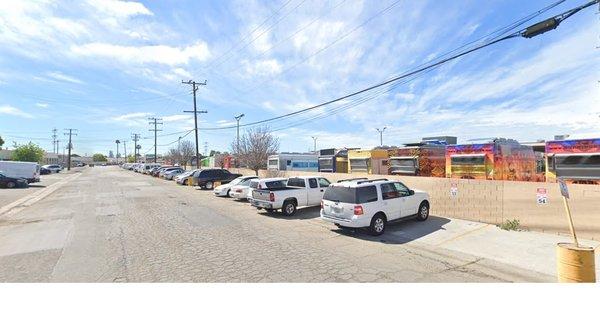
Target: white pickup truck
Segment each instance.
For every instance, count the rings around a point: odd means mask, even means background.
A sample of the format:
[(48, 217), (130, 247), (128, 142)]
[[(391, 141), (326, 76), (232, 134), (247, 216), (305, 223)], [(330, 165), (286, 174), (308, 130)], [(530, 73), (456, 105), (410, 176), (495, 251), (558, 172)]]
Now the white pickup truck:
[(299, 207), (319, 206), (326, 188), (331, 184), (326, 178), (318, 176), (303, 176), (288, 178), (286, 187), (271, 189), (255, 189), (252, 194), (252, 205), (259, 210), (264, 209), (269, 212), (273, 212), (280, 209), (284, 215), (289, 216), (293, 215)]

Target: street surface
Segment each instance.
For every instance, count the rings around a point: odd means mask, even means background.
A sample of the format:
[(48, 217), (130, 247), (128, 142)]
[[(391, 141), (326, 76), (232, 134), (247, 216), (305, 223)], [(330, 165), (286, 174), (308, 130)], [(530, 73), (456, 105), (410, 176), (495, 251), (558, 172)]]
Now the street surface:
[(374, 238), (361, 231), (340, 231), (333, 225), (319, 221), (319, 207), (299, 210), (292, 218), (258, 212), (247, 203), (214, 197), (211, 191), (203, 191), (113, 167), (93, 167), (72, 174), (72, 179), (51, 193), (27, 206), (18, 206), (0, 215), (0, 281), (7, 282), (509, 282), (546, 282), (556, 280), (553, 275), (542, 273), (440, 246), (464, 235), (448, 236), (459, 221), (432, 216), (425, 223), (409, 220), (391, 225), (383, 236)]

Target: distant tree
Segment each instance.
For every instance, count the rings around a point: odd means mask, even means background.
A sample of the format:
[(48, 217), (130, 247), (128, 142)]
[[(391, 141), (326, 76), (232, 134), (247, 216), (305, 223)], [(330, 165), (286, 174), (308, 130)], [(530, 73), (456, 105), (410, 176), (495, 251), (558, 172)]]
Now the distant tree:
[(135, 156), (133, 155), (129, 155), (127, 158), (127, 162), (130, 163), (134, 163), (135, 161)]
[(110, 158), (114, 158), (114, 154), (112, 150), (110, 150), (109, 153), (108, 157)]
[(215, 165), (220, 168), (223, 169), (225, 165), (225, 160), (228, 155), (229, 157), (229, 153), (225, 152), (224, 153), (218, 152), (216, 152), (214, 156), (215, 158)]
[(37, 145), (31, 142), (27, 143), (29, 144), (19, 146), (15, 148), (12, 158), (14, 161), (35, 162), (40, 163), (43, 158), (45, 153), (44, 150)]
[(181, 154), (180, 164), (183, 164), (185, 168), (187, 168), (187, 164), (191, 161), (194, 156), (195, 158), (195, 149), (194, 144), (190, 141), (182, 141), (180, 145), (180, 156)]
[(1, 150), (3, 145), (5, 142), (0, 135), (0, 150)]
[[(267, 127), (257, 127), (246, 131), (240, 138), (238, 159), (242, 165), (254, 170), (257, 175), (259, 170), (267, 167), (268, 156), (277, 153), (279, 146), (279, 140), (270, 133), (270, 129)], [(237, 141), (233, 141), (231, 145), (232, 150), (237, 150)]]
[(105, 155), (98, 153), (97, 153), (92, 156), (94, 162), (107, 162), (107, 157)]
[(181, 155), (179, 151), (175, 148), (171, 148), (165, 155), (164, 158), (170, 162), (174, 164), (176, 163), (180, 163), (181, 165)]

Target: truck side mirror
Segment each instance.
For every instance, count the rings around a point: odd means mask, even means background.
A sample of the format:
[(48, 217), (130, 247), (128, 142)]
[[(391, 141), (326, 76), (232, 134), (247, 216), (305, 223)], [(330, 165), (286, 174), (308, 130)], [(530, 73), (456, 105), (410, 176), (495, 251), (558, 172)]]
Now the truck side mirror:
[(414, 190), (410, 190), (409, 188), (409, 195), (414, 195), (415, 194)]

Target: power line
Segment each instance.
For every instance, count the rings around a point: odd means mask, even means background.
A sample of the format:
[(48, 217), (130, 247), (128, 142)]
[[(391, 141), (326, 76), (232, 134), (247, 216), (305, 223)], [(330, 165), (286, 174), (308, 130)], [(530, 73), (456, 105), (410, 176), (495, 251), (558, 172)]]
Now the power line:
[[(252, 126), (284, 118), (332, 104), (389, 84), (402, 79), (439, 66), (448, 62), (486, 47), (498, 43), (502, 41), (520, 36), (525, 36), (525, 32), (533, 26), (528, 27), (499, 38), (496, 36), (494, 39), (473, 47), (451, 56), (425, 66), (419, 66), (414, 69), (380, 83), (374, 85), (320, 104), (286, 114), (259, 121), (243, 124), (240, 127)], [(547, 20), (556, 19), (558, 24), (575, 13), (583, 9), (599, 2), (599, 0), (595, 0), (586, 4), (550, 18)], [(214, 130), (229, 129), (236, 126), (223, 126), (225, 127), (209, 128), (201, 128), (204, 130)], [(556, 4), (551, 5), (555, 6)]]
[[(267, 32), (272, 29), (281, 21), (288, 16), (293, 12), (299, 7), (306, 2), (306, 0), (302, 0), (293, 8), (285, 14), (283, 15), (267, 28), (257, 35), (251, 40), (245, 43), (239, 50), (241, 51), (243, 50), (258, 39)], [(227, 57), (222, 61), (216, 64), (215, 66), (219, 66), (230, 59), (231, 59), (231, 57)]]
[(242, 43), (247, 40), (248, 37), (250, 37), (273, 17), (277, 14), (291, 2), (293, 0), (287, 0), (286, 2), (275, 11), (268, 17), (264, 20), (248, 34), (244, 37), (237, 41), (237, 43), (233, 45), (225, 52), (218, 57), (216, 58), (209, 64), (204, 68), (208, 69), (211, 68), (215, 63), (223, 57), (229, 54), (230, 53)]
[[(387, 12), (401, 2), (403, 0), (397, 0), (392, 3), (386, 7), (376, 13), (365, 20), (360, 24), (355, 27), (341, 36), (337, 38), (325, 46), (321, 48), (304, 58), (283, 70), (276, 75), (279, 76), (288, 72), (303, 63), (326, 50), (344, 39), (373, 20), (377, 17)], [(275, 76), (266, 79), (253, 86), (245, 91), (246, 94), (252, 92), (256, 90), (261, 86), (270, 81), (276, 78)]]

